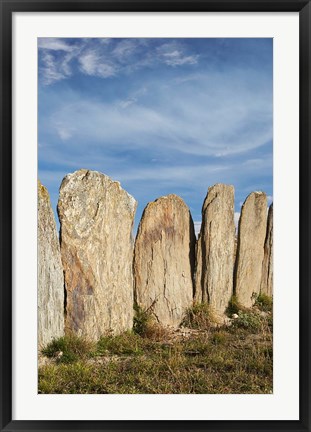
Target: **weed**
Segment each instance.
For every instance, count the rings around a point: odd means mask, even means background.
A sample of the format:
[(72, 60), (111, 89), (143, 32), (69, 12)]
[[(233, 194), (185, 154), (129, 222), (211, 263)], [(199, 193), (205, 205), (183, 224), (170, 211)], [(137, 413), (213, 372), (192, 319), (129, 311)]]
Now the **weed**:
[(236, 296), (234, 295), (233, 294), (228, 304), (228, 306), (226, 310), (226, 314), (230, 317), (232, 317), (233, 314), (239, 314), (240, 311), (244, 311), (245, 309), (245, 307), (240, 304)]
[(92, 343), (80, 337), (72, 335), (67, 335), (57, 339), (53, 339), (48, 345), (41, 350), (42, 354), (50, 358), (55, 358), (58, 363), (71, 363), (76, 361), (79, 359), (87, 357), (90, 353), (93, 347)]
[(133, 329), (134, 333), (143, 336), (145, 332), (147, 327), (151, 320), (151, 315), (149, 310), (143, 310), (140, 306), (136, 305), (135, 304), (134, 309), (135, 315), (134, 313)]
[(221, 331), (217, 331), (213, 333), (211, 339), (213, 344), (216, 345), (224, 344), (226, 342), (227, 338), (227, 334), (225, 332)]
[(263, 325), (263, 320), (257, 312), (251, 311), (244, 312), (240, 311), (239, 313), (239, 317), (233, 321), (232, 326), (234, 328), (238, 327), (239, 328), (243, 328), (249, 330), (253, 332), (257, 332), (261, 330)]
[(134, 309), (135, 311), (133, 326), (133, 330), (136, 334), (146, 338), (159, 341), (163, 339), (167, 336), (168, 331), (162, 326), (157, 322), (152, 312), (152, 307), (146, 310), (142, 310), (137, 304)]
[(268, 312), (272, 312), (273, 306), (273, 298), (263, 293), (260, 293), (257, 297), (255, 302), (255, 306), (257, 306), (261, 311)]
[(205, 330), (209, 329), (211, 327), (211, 323), (215, 321), (213, 314), (210, 307), (207, 303), (196, 303), (191, 308), (187, 309), (185, 316), (182, 322), (182, 326), (187, 327), (194, 329), (198, 329)]

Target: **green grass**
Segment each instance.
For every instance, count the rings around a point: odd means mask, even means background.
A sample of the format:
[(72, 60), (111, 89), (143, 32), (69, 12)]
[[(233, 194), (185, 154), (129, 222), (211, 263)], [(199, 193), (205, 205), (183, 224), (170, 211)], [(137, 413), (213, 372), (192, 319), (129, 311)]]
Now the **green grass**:
[(244, 312), (240, 311), (239, 314), (238, 318), (233, 321), (232, 325), (233, 329), (240, 328), (246, 329), (253, 333), (257, 333), (262, 331), (262, 326), (266, 325), (266, 320), (264, 323), (261, 316), (256, 312), (252, 311)]
[(134, 307), (135, 315), (134, 313), (133, 329), (134, 333), (143, 336), (146, 334), (148, 326), (149, 326), (152, 320), (151, 314), (148, 310), (144, 310), (136, 304)]
[(121, 335), (113, 337), (101, 337), (96, 346), (96, 350), (93, 354), (93, 356), (112, 355), (110, 354), (121, 355), (137, 355), (142, 354), (142, 348), (143, 342), (141, 337), (136, 334), (132, 332), (127, 332)]
[(94, 348), (94, 344), (90, 342), (85, 340), (84, 338), (80, 338), (74, 335), (69, 335), (56, 339), (52, 340), (46, 347), (41, 350), (42, 354), (49, 358), (55, 358), (58, 363), (71, 363), (80, 359), (83, 359), (91, 356), (92, 351)]
[(230, 300), (228, 304), (228, 306), (226, 312), (229, 317), (232, 317), (232, 315), (237, 314), (239, 314), (240, 311), (245, 311), (246, 309), (245, 307), (240, 304), (236, 296), (234, 295), (233, 295)]
[[(250, 311), (239, 316), (230, 327), (210, 327), (201, 331), (193, 330), (189, 338), (181, 336), (176, 339), (164, 331), (161, 336), (154, 337), (153, 333), (150, 338), (133, 332), (127, 332), (118, 336), (102, 337), (97, 344), (86, 345), (84, 340), (77, 338), (59, 338), (42, 351), (51, 358), (50, 363), (39, 368), (39, 393), (94, 394), (189, 394), (270, 393), (272, 389), (272, 315), (262, 316), (257, 311)], [(55, 360), (55, 353), (61, 350), (67, 353), (74, 353), (73, 357), (65, 362)], [(192, 316), (188, 323), (197, 326), (197, 322)], [(200, 315), (203, 311), (199, 308)]]
[(272, 312), (273, 304), (273, 298), (265, 294), (262, 293), (257, 296), (255, 304), (261, 311), (268, 312)]

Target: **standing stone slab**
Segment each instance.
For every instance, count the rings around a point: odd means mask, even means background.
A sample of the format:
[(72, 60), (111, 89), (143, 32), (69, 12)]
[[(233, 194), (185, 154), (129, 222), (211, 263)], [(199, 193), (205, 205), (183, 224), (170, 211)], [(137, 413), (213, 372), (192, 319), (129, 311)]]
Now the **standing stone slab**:
[(265, 294), (269, 296), (273, 296), (273, 204), (271, 204), (269, 208), (268, 216), (267, 221), (267, 227), (265, 243), (264, 248), (264, 256), (262, 270), (261, 293)]
[(234, 187), (230, 185), (221, 184), (217, 184), (209, 188), (202, 209), (202, 224), (197, 246), (196, 261), (196, 287), (195, 298), (196, 302), (208, 302), (216, 315), (222, 316), (227, 308), (230, 299), (233, 293), (233, 277), (235, 246), (234, 202)]
[(161, 325), (178, 326), (182, 320), (186, 311), (193, 303), (193, 279), (195, 240), (194, 226), (189, 209), (181, 198), (172, 194), (158, 199), (148, 204), (144, 211), (139, 227), (135, 244), (134, 263), (135, 291), (137, 304), (144, 310), (148, 310), (153, 313)]
[(54, 216), (51, 206), (48, 191), (38, 180), (38, 278), (38, 346), (40, 348), (50, 342), (54, 338), (58, 338), (64, 335), (64, 280), (59, 243)]
[(263, 260), (264, 256), (264, 246), (266, 234), (267, 216), (267, 201), (266, 194), (262, 192), (252, 192), (246, 199), (242, 207), (239, 225), (237, 257), (236, 264), (236, 294), (239, 302), (246, 307), (252, 307), (255, 297), (259, 294), (260, 290)]
[(137, 203), (126, 191), (122, 189), (119, 182), (112, 181), (109, 177), (98, 172), (82, 169), (64, 177), (61, 185), (58, 206), (58, 210), (61, 226), (61, 248), (62, 260), (65, 273), (65, 283), (67, 296), (66, 313), (66, 330), (85, 337), (91, 340), (96, 340), (105, 333), (110, 332), (116, 334), (131, 328), (133, 324), (133, 281), (132, 264), (133, 252), (132, 229)]

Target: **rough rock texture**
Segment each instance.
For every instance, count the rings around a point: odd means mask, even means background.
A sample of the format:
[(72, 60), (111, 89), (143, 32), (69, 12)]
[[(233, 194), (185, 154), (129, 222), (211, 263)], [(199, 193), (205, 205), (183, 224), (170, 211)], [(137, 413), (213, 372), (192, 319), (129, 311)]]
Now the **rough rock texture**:
[(261, 292), (269, 296), (273, 296), (273, 204), (271, 204), (269, 208), (268, 216), (267, 221), (267, 227), (265, 243), (264, 248), (264, 256), (262, 269)]
[(48, 191), (38, 180), (38, 273), (38, 346), (39, 348), (47, 344), (54, 338), (61, 337), (64, 333), (64, 280), (59, 243), (54, 216), (51, 206)]
[(261, 282), (262, 266), (264, 254), (264, 246), (266, 234), (267, 216), (267, 201), (266, 194), (262, 192), (252, 192), (246, 199), (242, 207), (239, 224), (237, 256), (235, 274), (235, 289), (238, 300), (243, 306), (250, 307), (253, 305), (255, 297), (259, 294)]
[(195, 238), (193, 222), (188, 208), (182, 199), (175, 195), (168, 195), (148, 204), (144, 211), (139, 227), (135, 243), (134, 264), (135, 294), (137, 304), (144, 310), (148, 310), (153, 313), (161, 325), (178, 326), (182, 320), (186, 309), (193, 304), (193, 281)]
[(234, 187), (230, 185), (217, 184), (209, 188), (202, 209), (202, 224), (197, 246), (196, 259), (196, 283), (195, 298), (196, 302), (208, 302), (216, 315), (222, 316), (227, 308), (230, 299), (233, 293), (233, 277), (235, 246), (234, 202)]
[(109, 332), (116, 334), (131, 328), (133, 324), (133, 281), (132, 264), (133, 252), (132, 229), (137, 203), (126, 191), (122, 189), (119, 182), (112, 181), (109, 177), (98, 172), (82, 169), (64, 177), (61, 185), (58, 206), (58, 210), (61, 226), (61, 249), (62, 259), (65, 275), (65, 283), (67, 296), (66, 313), (66, 330), (85, 337), (91, 340), (97, 340), (100, 336)]

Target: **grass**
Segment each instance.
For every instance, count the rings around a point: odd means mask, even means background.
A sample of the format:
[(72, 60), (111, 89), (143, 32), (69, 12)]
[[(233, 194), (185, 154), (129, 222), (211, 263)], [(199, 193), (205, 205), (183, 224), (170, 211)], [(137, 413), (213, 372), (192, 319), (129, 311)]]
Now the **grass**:
[(236, 296), (234, 295), (233, 295), (230, 300), (228, 304), (228, 306), (226, 312), (229, 317), (231, 317), (235, 314), (239, 314), (240, 311), (245, 311), (246, 309), (245, 307), (240, 304)]
[(154, 340), (161, 340), (167, 336), (167, 332), (165, 328), (159, 325), (155, 317), (152, 313), (151, 309), (143, 310), (136, 304), (134, 308), (135, 313), (134, 316), (133, 328), (133, 332), (145, 338), (148, 338)]
[(253, 311), (244, 312), (240, 311), (239, 314), (238, 318), (233, 321), (232, 325), (233, 329), (240, 328), (242, 328), (248, 330), (252, 333), (259, 333), (263, 331), (263, 326), (266, 326), (267, 322), (262, 320), (262, 318), (257, 312)]
[(113, 355), (113, 354), (121, 356), (124, 355), (132, 355), (134, 356), (142, 354), (142, 344), (141, 337), (132, 332), (127, 332), (121, 335), (112, 337), (101, 337), (96, 346), (96, 349), (92, 357), (108, 355)]
[[(121, 335), (103, 337), (95, 344), (87, 345), (85, 341), (75, 337), (64, 337), (52, 342), (43, 351), (50, 359), (49, 363), (39, 368), (39, 393), (94, 394), (218, 394), (272, 393), (272, 316), (270, 312), (263, 316), (255, 309), (239, 313), (239, 318), (232, 320), (232, 325), (219, 327), (208, 325), (206, 315), (209, 316), (208, 308), (195, 306), (195, 310), (186, 315), (189, 336), (185, 336), (183, 329), (169, 333), (164, 329), (162, 333), (152, 332), (148, 335), (148, 329), (154, 325), (154, 321), (147, 319), (143, 326), (134, 326), (135, 332), (127, 332)], [(60, 360), (55, 357), (60, 350), (64, 352)], [(198, 327), (199, 322), (204, 324), (204, 329)], [(61, 360), (66, 353), (67, 361)]]
[(59, 363), (71, 363), (80, 359), (84, 359), (91, 356), (92, 351), (94, 348), (94, 344), (88, 341), (83, 338), (78, 337), (74, 335), (68, 335), (57, 339), (55, 339), (44, 348), (41, 350), (42, 354), (49, 358), (54, 358)]
[(261, 311), (268, 312), (272, 312), (273, 306), (273, 298), (265, 294), (261, 293), (260, 293), (256, 299), (255, 304)]
[(190, 308), (186, 311), (185, 317), (182, 323), (182, 326), (194, 329), (208, 330), (211, 326), (215, 320), (214, 315), (209, 305), (205, 303), (197, 303), (199, 304), (194, 304), (194, 306)]

